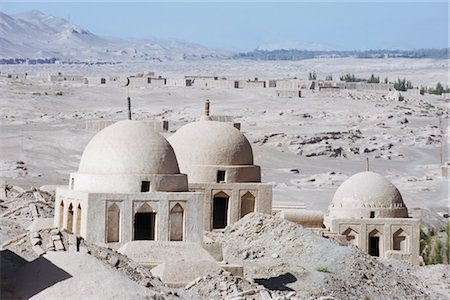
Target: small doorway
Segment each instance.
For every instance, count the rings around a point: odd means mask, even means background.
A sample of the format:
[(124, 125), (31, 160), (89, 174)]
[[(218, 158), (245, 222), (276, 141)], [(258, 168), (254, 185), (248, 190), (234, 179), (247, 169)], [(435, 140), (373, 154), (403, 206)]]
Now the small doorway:
[(229, 196), (222, 192), (216, 194), (213, 199), (213, 229), (221, 229), (225, 228), (228, 224), (228, 208)]
[(155, 227), (156, 213), (152, 212), (139, 212), (135, 214), (134, 235), (134, 240), (155, 240)]
[(371, 232), (369, 234), (369, 245), (368, 250), (370, 255), (379, 257), (382, 249), (380, 242), (381, 233), (375, 229)]
[(369, 254), (372, 256), (379, 256), (379, 237), (370, 237), (369, 240)]

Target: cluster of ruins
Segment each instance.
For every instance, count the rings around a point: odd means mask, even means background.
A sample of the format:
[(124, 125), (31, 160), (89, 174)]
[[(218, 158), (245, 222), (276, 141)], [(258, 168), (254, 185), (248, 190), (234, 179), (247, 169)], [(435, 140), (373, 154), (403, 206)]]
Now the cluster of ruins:
[[(5, 77), (14, 80), (24, 80), (33, 78), (54, 84), (65, 84), (74, 85), (114, 87), (127, 86), (133, 88), (151, 88), (174, 87), (192, 87), (206, 89), (210, 88), (237, 89), (274, 89), (275, 96), (285, 98), (297, 98), (302, 97), (302, 90), (323, 91), (346, 90), (359, 90), (389, 92), (387, 99), (403, 100), (403, 97), (394, 88), (394, 84), (390, 83), (345, 82), (341, 81), (325, 80), (308, 80), (296, 78), (282, 78), (278, 79), (270, 78), (229, 78), (221, 76), (215, 76), (187, 75), (182, 78), (178, 77), (164, 77), (160, 75), (155, 75), (155, 72), (145, 72), (127, 76), (87, 76), (75, 74), (63, 74), (59, 72), (56, 74), (46, 74), (30, 75), (26, 73), (10, 73), (0, 74), (0, 77)], [(422, 92), (417, 88), (407, 90), (408, 94), (418, 95)]]

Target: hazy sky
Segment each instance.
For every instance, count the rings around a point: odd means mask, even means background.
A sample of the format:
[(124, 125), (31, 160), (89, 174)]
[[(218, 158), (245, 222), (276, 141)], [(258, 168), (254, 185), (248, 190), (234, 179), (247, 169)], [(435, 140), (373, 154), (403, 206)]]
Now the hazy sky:
[(95, 3), (81, 2), (7, 2), (0, 0), (0, 10), (8, 14), (18, 13), (34, 9), (70, 20), (80, 26), (98, 35), (128, 38), (140, 38), (147, 37), (174, 38), (196, 43), (213, 48), (233, 50), (251, 50), (258, 47), (287, 48), (303, 48), (310, 44), (317, 44), (336, 49), (377, 49), (381, 48), (396, 49), (428, 48), (435, 47), (441, 48), (448, 47), (448, 36), (449, 6), (447, 1), (435, 2), (328, 2), (249, 2), (245, 3), (237, 2), (135, 2), (131, 3), (115, 2), (99, 2)]

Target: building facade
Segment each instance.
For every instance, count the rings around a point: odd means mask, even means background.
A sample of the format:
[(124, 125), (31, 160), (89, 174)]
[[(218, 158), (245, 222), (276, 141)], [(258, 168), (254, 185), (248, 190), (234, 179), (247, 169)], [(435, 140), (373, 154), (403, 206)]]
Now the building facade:
[(186, 173), (189, 179), (189, 190), (203, 193), (203, 224), (205, 230), (222, 229), (238, 220), (250, 212), (272, 213), (272, 185), (261, 183), (261, 168), (253, 163), (253, 153), (251, 145), (245, 136), (237, 129), (229, 124), (222, 122), (212, 121), (209, 115), (209, 102), (205, 102), (205, 115), (199, 121), (190, 123), (182, 127), (168, 139), (174, 150), (178, 160), (181, 172)]
[(117, 247), (134, 240), (178, 241), (201, 242), (203, 235), (202, 193), (189, 192), (187, 176), (180, 173), (177, 161), (173, 149), (164, 137), (154, 131), (152, 126), (145, 122), (127, 120), (118, 122), (102, 130), (93, 137), (86, 147), (80, 161), (78, 172), (70, 174), (69, 187), (56, 189), (54, 226), (76, 233), (91, 242)]
[(419, 253), (419, 223), (417, 219), (409, 218), (407, 208), (398, 189), (384, 177), (374, 172), (362, 172), (354, 175), (345, 181), (336, 191), (324, 219), (325, 226), (332, 233), (344, 235), (349, 243), (354, 245), (373, 256), (396, 259), (409, 262), (414, 265), (419, 265), (420, 258)]

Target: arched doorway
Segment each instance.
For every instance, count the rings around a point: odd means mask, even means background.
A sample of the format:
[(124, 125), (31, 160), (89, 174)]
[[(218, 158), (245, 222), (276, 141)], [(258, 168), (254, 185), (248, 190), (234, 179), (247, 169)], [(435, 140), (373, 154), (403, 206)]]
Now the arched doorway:
[(114, 203), (108, 207), (107, 214), (107, 242), (110, 243), (115, 242), (119, 242), (120, 240), (120, 208), (116, 205), (118, 204)]
[(248, 192), (246, 192), (241, 198), (240, 216), (241, 218), (245, 216), (247, 214), (255, 211), (255, 198), (252, 193)]
[(228, 211), (229, 197), (226, 193), (222, 192), (220, 192), (213, 196), (213, 229), (221, 229), (225, 228), (228, 224)]
[(375, 229), (369, 233), (369, 237), (368, 250), (370, 255), (373, 256), (380, 256), (383, 250), (382, 243), (382, 239), (381, 241), (382, 235), (378, 230)]
[(70, 232), (73, 232), (73, 213), (74, 215), (72, 203), (70, 203), (68, 208), (67, 217), (67, 223), (66, 230)]
[(156, 212), (146, 203), (144, 203), (137, 212), (134, 217), (134, 240), (156, 240)]
[(358, 233), (351, 228), (347, 228), (343, 233), (344, 236), (345, 234), (348, 243), (353, 245), (358, 246)]
[(80, 234), (81, 228), (81, 215), (82, 213), (81, 206), (82, 205), (78, 204), (77, 208), (76, 217), (77, 215), (76, 220), (76, 229), (75, 233), (78, 234)]
[(393, 235), (393, 250), (401, 251), (403, 252), (407, 252), (408, 246), (408, 236), (402, 229), (398, 229)]
[(177, 203), (171, 210), (170, 213), (170, 241), (183, 241), (184, 237), (184, 211), (181, 205)]

